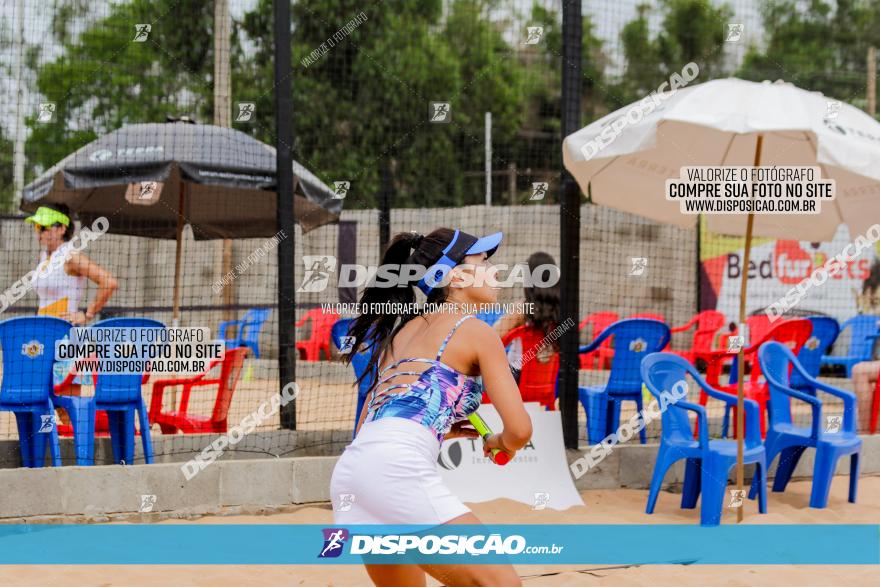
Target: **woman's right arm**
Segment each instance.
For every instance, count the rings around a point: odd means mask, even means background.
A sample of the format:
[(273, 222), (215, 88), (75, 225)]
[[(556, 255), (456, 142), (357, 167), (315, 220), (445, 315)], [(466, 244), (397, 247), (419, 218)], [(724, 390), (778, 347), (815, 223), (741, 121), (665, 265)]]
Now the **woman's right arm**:
[(499, 337), (492, 328), (484, 324), (485, 328), (476, 328), (474, 346), (477, 350), (477, 358), (485, 389), (491, 401), (501, 418), (503, 426), (502, 431), (490, 437), (489, 448), (501, 448), (509, 452), (517, 451), (528, 443), (532, 434), (531, 420), (524, 407), (519, 389), (511, 373), (504, 348)]

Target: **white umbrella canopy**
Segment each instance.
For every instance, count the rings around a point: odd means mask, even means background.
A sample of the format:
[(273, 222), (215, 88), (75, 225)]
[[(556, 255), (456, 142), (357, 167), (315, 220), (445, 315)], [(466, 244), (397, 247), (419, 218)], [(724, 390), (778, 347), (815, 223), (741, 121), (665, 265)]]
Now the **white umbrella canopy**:
[[(848, 224), (852, 234), (861, 234), (880, 219), (880, 124), (869, 115), (845, 103), (783, 83), (759, 83), (729, 78), (689, 86), (667, 94), (651, 112), (634, 104), (615, 111), (567, 137), (563, 145), (563, 162), (585, 193), (590, 193), (593, 202), (682, 227), (695, 227), (698, 215), (681, 214), (678, 202), (665, 200), (665, 179), (678, 177), (681, 166), (753, 166), (758, 133), (762, 135), (761, 166), (820, 166), (823, 178), (836, 180), (836, 200), (822, 202), (820, 215), (755, 214), (753, 232), (755, 236), (814, 241), (832, 240), (839, 223)], [(746, 234), (747, 214), (707, 215), (709, 229), (716, 233)], [(611, 125), (623, 116), (627, 123), (616, 133)], [(636, 123), (637, 114), (626, 115), (636, 108), (644, 114)]]
[[(706, 82), (631, 104), (566, 137), (563, 144), (564, 165), (594, 202), (669, 224), (692, 228), (698, 222), (698, 215), (682, 214), (679, 202), (665, 199), (666, 180), (680, 177), (680, 167), (709, 166), (820, 166), (823, 178), (836, 180), (835, 200), (822, 200), (820, 214), (708, 214), (708, 228), (714, 232), (745, 235), (744, 265), (748, 265), (752, 235), (814, 242), (831, 240), (841, 222), (849, 226), (851, 235), (862, 234), (880, 219), (880, 123), (852, 106), (784, 83), (757, 83), (731, 78)], [(744, 355), (740, 349), (738, 365), (737, 404), (737, 488), (743, 489), (743, 401)], [(745, 323), (748, 279), (742, 279), (739, 322)], [(742, 521), (742, 508), (737, 509), (737, 519)]]

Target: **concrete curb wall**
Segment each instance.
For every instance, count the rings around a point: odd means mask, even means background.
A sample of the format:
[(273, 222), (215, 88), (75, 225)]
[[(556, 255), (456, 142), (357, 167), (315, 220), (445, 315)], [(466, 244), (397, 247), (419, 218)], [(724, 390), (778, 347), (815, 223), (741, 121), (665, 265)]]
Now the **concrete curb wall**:
[[(162, 463), (150, 465), (80, 467), (76, 466), (36, 469), (0, 469), (0, 487), (4, 488), (0, 503), (0, 520), (40, 517), (81, 516), (97, 521), (106, 521), (106, 515), (139, 513), (142, 495), (156, 495), (151, 515), (173, 516), (236, 512), (262, 511), (330, 500), (329, 487), (332, 471), (338, 457), (331, 456), (217, 461), (187, 482), (178, 463)], [(657, 450), (657, 445), (625, 445), (618, 448), (602, 462), (575, 482), (577, 489), (648, 488)], [(880, 436), (863, 436), (861, 476), (880, 474)], [(796, 478), (809, 478), (812, 474), (814, 451), (806, 451), (795, 472)], [(667, 473), (665, 487), (681, 485), (683, 474), (683, 460)], [(841, 459), (836, 474), (849, 474), (849, 459)], [(566, 451), (569, 463), (587, 452), (586, 448), (576, 451)]]

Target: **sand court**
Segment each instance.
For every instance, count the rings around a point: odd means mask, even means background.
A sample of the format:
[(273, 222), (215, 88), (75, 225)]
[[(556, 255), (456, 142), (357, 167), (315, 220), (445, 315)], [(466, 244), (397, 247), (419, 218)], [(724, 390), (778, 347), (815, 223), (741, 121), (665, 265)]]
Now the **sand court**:
[[(289, 585), (337, 587), (352, 587), (370, 584), (364, 568), (358, 565), (302, 565), (296, 566), (236, 565), (222, 566), (158, 565), (154, 566), (84, 566), (0, 567), (0, 584), (14, 586), (76, 586), (91, 587), (135, 586), (230, 587), (242, 585), (266, 586)], [(517, 570), (526, 587), (590, 585), (622, 587), (703, 586), (708, 585), (774, 587), (778, 585), (823, 586), (832, 584), (866, 586), (876, 583), (876, 567), (859, 565), (847, 566), (820, 565), (810, 566), (776, 565), (630, 565), (585, 564), (564, 566), (518, 565)], [(540, 510), (509, 500), (498, 500), (472, 505), (473, 510), (484, 523), (553, 524), (632, 524), (634, 533), (639, 532), (639, 525), (699, 523), (699, 509), (683, 510), (679, 508), (680, 493), (661, 491), (654, 515), (644, 514), (647, 491), (619, 489), (615, 490), (589, 490), (581, 492), (585, 505), (564, 511)], [(769, 514), (759, 516), (755, 502), (746, 502), (744, 524), (880, 524), (880, 476), (860, 478), (858, 504), (846, 502), (847, 477), (835, 477), (828, 507), (820, 510), (807, 507), (811, 485), (809, 481), (792, 482), (784, 494), (769, 493)], [(332, 524), (332, 512), (325, 502), (267, 516), (208, 516), (191, 521), (165, 520), (157, 523), (234, 524)], [(722, 525), (735, 524), (735, 510), (725, 510)], [(429, 578), (428, 586), (440, 585)], [(291, 545), (278, 548), (304, 548)]]

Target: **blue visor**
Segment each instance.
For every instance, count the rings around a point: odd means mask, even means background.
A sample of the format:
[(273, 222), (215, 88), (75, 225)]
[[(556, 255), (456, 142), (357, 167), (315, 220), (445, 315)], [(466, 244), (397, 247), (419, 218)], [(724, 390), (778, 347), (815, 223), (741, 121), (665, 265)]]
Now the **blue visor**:
[(427, 295), (444, 279), (451, 269), (461, 263), (465, 256), (474, 254), (485, 253), (490, 256), (496, 251), (503, 237), (503, 232), (498, 232), (481, 238), (456, 230), (452, 239), (443, 251), (441, 257), (433, 266), (428, 269), (423, 277), (416, 285)]

